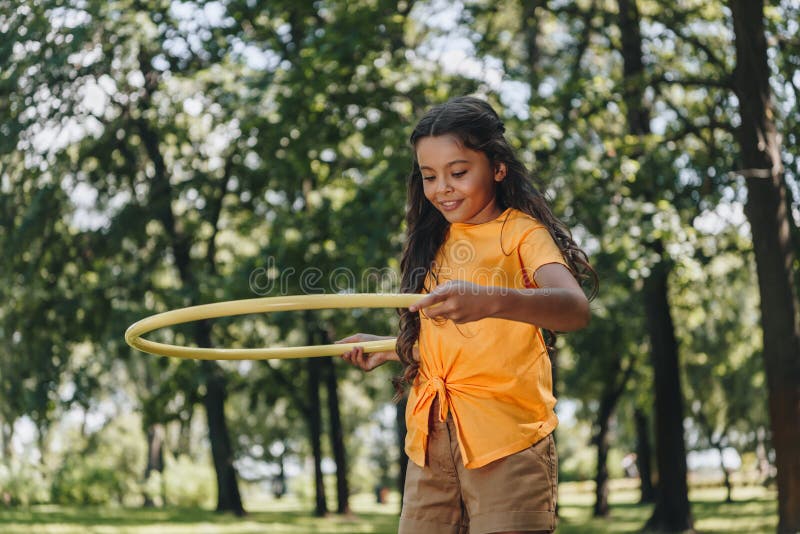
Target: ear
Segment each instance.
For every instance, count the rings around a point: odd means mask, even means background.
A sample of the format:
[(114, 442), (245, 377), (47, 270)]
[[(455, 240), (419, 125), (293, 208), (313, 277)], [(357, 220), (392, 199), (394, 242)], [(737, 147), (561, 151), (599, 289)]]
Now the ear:
[(498, 162), (495, 166), (495, 170), (494, 179), (495, 181), (500, 182), (504, 179), (507, 173), (507, 168), (506, 164), (502, 162)]

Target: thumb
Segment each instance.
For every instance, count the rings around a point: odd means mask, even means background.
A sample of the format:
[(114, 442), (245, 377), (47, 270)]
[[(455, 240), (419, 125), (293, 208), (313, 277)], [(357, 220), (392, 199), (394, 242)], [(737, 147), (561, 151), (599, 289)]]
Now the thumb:
[(408, 308), (410, 312), (415, 312), (424, 308), (436, 306), (437, 305), (448, 298), (448, 292), (451, 287), (446, 284), (438, 286), (420, 300), (413, 304)]

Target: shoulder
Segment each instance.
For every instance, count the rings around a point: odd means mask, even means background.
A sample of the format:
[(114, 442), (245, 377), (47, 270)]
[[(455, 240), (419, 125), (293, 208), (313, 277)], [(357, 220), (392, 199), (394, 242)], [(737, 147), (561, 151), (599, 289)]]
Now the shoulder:
[(526, 259), (528, 264), (534, 264), (539, 261), (564, 263), (563, 254), (550, 228), (534, 216), (518, 210), (514, 210), (509, 220), (511, 229), (507, 238), (504, 234), (503, 241), (505, 246), (517, 251), (520, 256)]
[(506, 221), (503, 230), (504, 234), (509, 234), (509, 239), (513, 239), (515, 244), (519, 244), (539, 231), (544, 230), (544, 232), (549, 234), (547, 228), (540, 220), (529, 214), (515, 208), (512, 208)]

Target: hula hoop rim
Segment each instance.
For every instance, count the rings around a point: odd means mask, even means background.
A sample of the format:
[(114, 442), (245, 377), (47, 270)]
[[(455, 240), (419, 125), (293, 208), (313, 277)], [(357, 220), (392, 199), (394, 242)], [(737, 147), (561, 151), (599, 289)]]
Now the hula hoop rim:
[(279, 296), (234, 300), (190, 306), (153, 314), (134, 323), (127, 328), (124, 337), (129, 346), (150, 354), (187, 359), (210, 360), (250, 360), (283, 359), (340, 355), (356, 347), (361, 347), (367, 352), (395, 350), (396, 338), (366, 342), (333, 344), (310, 346), (245, 349), (234, 349), (199, 347), (188, 347), (157, 342), (142, 338), (142, 336), (159, 329), (201, 320), (250, 314), (317, 309), (330, 309), (407, 307), (424, 298), (425, 294), (392, 293), (384, 294), (347, 293), (343, 294), (327, 294)]

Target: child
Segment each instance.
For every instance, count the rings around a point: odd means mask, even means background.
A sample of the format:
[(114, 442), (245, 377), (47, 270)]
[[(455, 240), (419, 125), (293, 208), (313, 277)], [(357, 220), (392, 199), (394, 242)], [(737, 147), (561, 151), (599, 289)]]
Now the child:
[[(403, 363), (403, 375), (394, 384), (401, 396), (404, 385), (410, 385), (406, 414), (408, 432), (404, 446), (409, 457), (399, 533), (446, 533), (553, 532), (556, 523), (557, 459), (552, 434), (557, 424), (549, 357), (541, 330), (566, 331), (581, 329), (589, 322), (589, 304), (579, 282), (588, 279), (596, 292), (597, 278), (586, 257), (528, 179), (528, 173), (503, 135), (504, 125), (490, 105), (475, 97), (458, 97), (429, 110), (410, 136), (415, 160), (408, 180), (407, 239), (401, 262), (402, 292), (428, 294), (407, 310), (401, 309), (396, 351), (365, 354), (360, 347), (343, 354), (344, 359), (368, 372), (391, 359)], [(387, 338), (357, 333), (337, 343), (367, 341)]]

